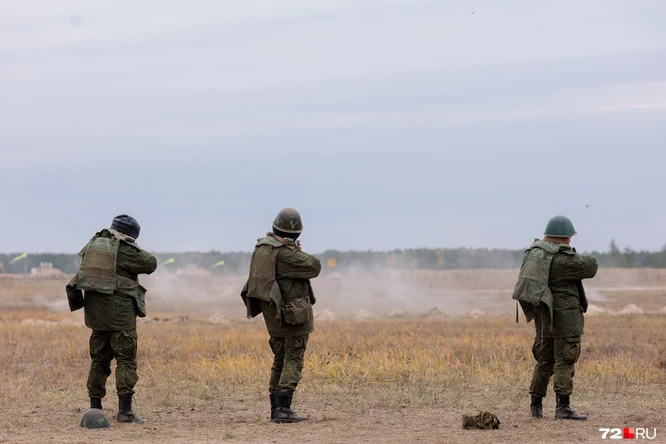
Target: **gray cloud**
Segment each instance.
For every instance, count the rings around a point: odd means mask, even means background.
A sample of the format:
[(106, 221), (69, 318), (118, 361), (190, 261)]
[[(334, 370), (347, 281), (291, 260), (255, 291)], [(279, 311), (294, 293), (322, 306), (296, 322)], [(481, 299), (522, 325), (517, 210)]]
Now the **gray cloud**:
[(143, 243), (151, 249), (247, 250), (282, 206), (297, 206), (306, 217), (305, 243), (316, 252), (329, 248), (381, 249), (422, 246), (480, 246), (521, 248), (540, 232), (546, 219), (557, 212), (571, 215), (581, 235), (576, 241), (581, 248), (605, 249), (611, 237), (635, 248), (660, 248), (666, 240), (662, 205), (666, 94), (666, 7), (662, 2), (502, 3), (376, 1), (326, 2), (154, 2), (24, 2), (0, 9), (0, 83), (3, 89), (0, 104), (0, 186), (3, 196), (0, 217), (1, 250), (75, 251), (88, 235), (120, 212), (133, 212), (144, 225)]

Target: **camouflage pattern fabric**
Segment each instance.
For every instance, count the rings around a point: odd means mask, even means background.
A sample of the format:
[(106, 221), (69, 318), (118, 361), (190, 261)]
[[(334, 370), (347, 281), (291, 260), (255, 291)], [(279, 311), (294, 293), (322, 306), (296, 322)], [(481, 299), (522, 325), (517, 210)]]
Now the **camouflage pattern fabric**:
[(571, 395), (573, 392), (573, 378), (575, 374), (575, 364), (578, 360), (581, 350), (581, 336), (576, 337), (562, 338), (541, 338), (537, 337), (534, 342), (532, 350), (533, 355), (537, 362), (533, 372), (532, 381), (530, 387), (530, 394), (534, 396), (545, 397), (547, 393), (547, 389), (551, 376), (553, 376), (555, 394), (562, 395)]
[(90, 355), (92, 360), (87, 383), (90, 398), (103, 398), (106, 393), (106, 381), (111, 372), (110, 366), (112, 359), (116, 359), (116, 385), (118, 396), (130, 396), (134, 394), (134, 387), (138, 380), (136, 355), (137, 351), (137, 330), (119, 331), (101, 331), (93, 330), (89, 341)]
[(304, 362), (304, 355), (309, 337), (306, 333), (305, 335), (290, 337), (275, 337), (271, 336), (269, 343), (274, 354), (274, 358), (269, 385), (269, 392), (274, 393), (280, 391), (294, 391), (300, 381)]
[(584, 320), (583, 315), (587, 308), (587, 301), (581, 279), (593, 278), (598, 270), (597, 262), (593, 257), (578, 255), (572, 247), (562, 244), (559, 251), (552, 259), (548, 285), (553, 296), (553, 317), (551, 330), (549, 314), (543, 309), (537, 309), (535, 323), (536, 335), (546, 338), (561, 338), (574, 337), (583, 335)]
[(240, 294), (247, 308), (249, 317), (262, 313), (270, 338), (269, 343), (274, 355), (269, 386), (270, 393), (295, 390), (301, 378), (305, 352), (309, 336), (314, 329), (314, 319), (312, 307), (316, 300), (309, 280), (318, 276), (321, 270), (321, 264), (318, 258), (300, 250), (292, 239), (277, 237), (268, 232), (266, 237), (258, 239), (251, 261), (250, 276)]
[[(543, 309), (548, 308), (548, 314), (552, 314), (553, 296), (549, 286), (549, 280), (550, 268), (553, 257), (560, 250), (560, 244), (536, 239), (525, 252), (522, 262), (517, 283), (514, 289), (512, 297), (520, 303), (528, 323), (535, 319), (535, 311), (538, 306), (542, 306)], [(518, 315), (515, 321), (518, 322)]]
[[(298, 250), (293, 240), (285, 238), (287, 245), (276, 246), (274, 237), (269, 236), (258, 240), (253, 259), (264, 252), (259, 249), (278, 248), (278, 252), (275, 258), (275, 281), (277, 285), (280, 307), (270, 298), (257, 299), (260, 303), (258, 307), (263, 316), (270, 335), (276, 337), (293, 337), (306, 335), (314, 331), (314, 318), (311, 305), (315, 303), (316, 299), (310, 283), (310, 279), (317, 277), (321, 270), (321, 263), (317, 257)], [(285, 320), (282, 311), (284, 307), (297, 307), (306, 313), (293, 314), (296, 324), (291, 324)], [(247, 304), (256, 298), (245, 298), (251, 292), (249, 279), (241, 294)]]
[(79, 290), (89, 290), (111, 295), (117, 288), (118, 280), (116, 269), (117, 254), (121, 241), (113, 236), (107, 237), (99, 235), (93, 238), (83, 250), (81, 265), (76, 277), (76, 285)]
[(249, 276), (241, 292), (241, 298), (246, 306), (248, 318), (253, 318), (262, 312), (260, 305), (260, 301), (272, 301), (276, 308), (276, 316), (278, 319), (281, 315), (282, 297), (281, 299), (280, 290), (276, 280), (276, 270), (277, 256), (279, 251), (286, 246), (275, 237), (267, 235), (266, 237), (258, 239), (253, 252), (250, 263)]
[[(136, 315), (145, 315), (145, 303), (142, 296), (142, 287), (121, 289), (109, 294), (105, 294), (94, 291), (84, 291), (84, 309), (86, 326), (94, 330), (105, 331), (127, 331), (136, 329)], [(119, 244), (116, 266), (116, 274), (119, 278), (119, 282), (138, 281), (138, 274), (149, 274), (155, 271), (157, 267), (157, 261), (155, 257), (128, 240), (124, 240)], [(102, 230), (98, 236), (112, 236), (112, 232), (108, 230)]]
[(474, 416), (470, 415), (463, 415), (463, 429), (484, 429), (488, 430), (493, 429), (499, 429), (500, 421), (497, 416), (491, 413), (486, 411), (487, 412), (481, 412), (477, 415)]
[[(536, 337), (532, 349), (533, 356), (537, 362), (534, 369), (530, 390), (531, 395), (545, 398), (550, 378), (553, 377), (555, 393), (559, 395), (571, 395), (573, 391), (574, 364), (578, 361), (581, 349), (581, 336), (584, 332), (584, 313), (587, 309), (588, 303), (582, 283), (583, 279), (595, 277), (598, 267), (597, 262), (593, 257), (579, 255), (571, 246), (554, 242), (540, 241), (558, 248), (546, 248), (547, 252), (553, 251), (549, 266), (548, 287), (552, 296), (552, 320), (550, 314), (550, 308), (541, 303), (534, 309)], [(533, 257), (528, 249), (523, 265)]]

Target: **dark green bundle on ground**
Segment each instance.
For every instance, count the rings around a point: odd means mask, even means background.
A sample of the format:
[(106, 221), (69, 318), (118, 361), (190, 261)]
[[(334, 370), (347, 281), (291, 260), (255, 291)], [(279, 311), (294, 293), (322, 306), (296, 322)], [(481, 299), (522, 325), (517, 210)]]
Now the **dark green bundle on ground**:
[(497, 416), (491, 413), (486, 411), (487, 412), (480, 412), (477, 416), (467, 415), (463, 415), (463, 429), (499, 429), (500, 421)]

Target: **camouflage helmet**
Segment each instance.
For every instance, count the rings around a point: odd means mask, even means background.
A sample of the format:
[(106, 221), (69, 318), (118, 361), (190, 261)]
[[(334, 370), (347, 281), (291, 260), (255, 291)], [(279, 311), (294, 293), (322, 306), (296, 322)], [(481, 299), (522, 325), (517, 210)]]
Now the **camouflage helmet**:
[(551, 218), (548, 222), (544, 233), (546, 236), (559, 237), (569, 237), (573, 236), (577, 234), (574, 228), (573, 224), (570, 219), (565, 216), (559, 215)]
[(284, 233), (295, 234), (302, 233), (303, 227), (300, 214), (295, 208), (285, 208), (278, 213), (273, 222), (272, 227)]
[(81, 419), (80, 423), (80, 427), (83, 427), (91, 429), (102, 428), (107, 428), (111, 427), (110, 421), (105, 413), (100, 409), (95, 408), (91, 408), (84, 413)]
[(132, 217), (126, 214), (121, 215), (117, 216), (112, 220), (111, 228), (114, 229), (135, 239), (138, 238), (140, 231), (140, 226), (136, 220)]

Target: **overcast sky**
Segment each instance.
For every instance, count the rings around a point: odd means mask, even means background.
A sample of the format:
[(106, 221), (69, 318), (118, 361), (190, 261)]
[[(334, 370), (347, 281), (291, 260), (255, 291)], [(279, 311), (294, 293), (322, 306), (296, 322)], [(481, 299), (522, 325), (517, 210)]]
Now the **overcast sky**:
[(666, 244), (666, 1), (440, 1), (394, 0), (209, 1), (27, 0), (0, 3), (0, 251), (77, 252), (95, 231), (107, 226), (116, 214), (128, 212), (143, 225), (139, 244), (152, 251), (212, 250), (250, 250), (280, 209), (291, 205), (301, 211), (305, 227), (302, 242), (308, 251), (460, 246), (522, 248), (541, 234), (550, 215), (570, 215), (579, 233), (573, 244), (584, 250), (606, 250), (612, 237), (623, 247), (657, 250)]

